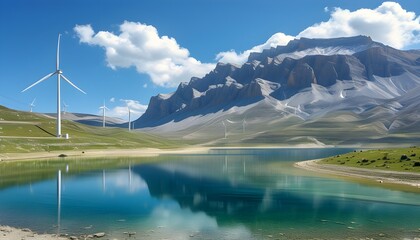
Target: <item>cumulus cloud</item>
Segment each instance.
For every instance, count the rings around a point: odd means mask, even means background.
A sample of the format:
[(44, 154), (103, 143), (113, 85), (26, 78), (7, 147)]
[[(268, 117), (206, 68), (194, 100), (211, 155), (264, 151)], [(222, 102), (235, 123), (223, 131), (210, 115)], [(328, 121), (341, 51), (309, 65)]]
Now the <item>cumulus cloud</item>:
[(237, 53), (233, 50), (228, 51), (219, 53), (217, 54), (216, 59), (220, 62), (227, 63), (231, 63), (239, 65), (241, 65), (246, 62), (251, 52), (261, 52), (265, 49), (269, 49), (269, 48), (278, 46), (279, 45), (285, 45), (291, 40), (295, 38), (292, 36), (287, 35), (283, 33), (279, 32), (270, 37), (266, 42), (260, 45), (255, 46), (252, 48), (241, 53)]
[(112, 99), (111, 97), (109, 101), (112, 103), (116, 102), (115, 101), (115, 98), (113, 96)]
[(203, 63), (190, 56), (189, 52), (186, 48), (182, 48), (175, 39), (167, 36), (159, 36), (157, 29), (153, 26), (135, 22), (130, 22), (126, 21), (119, 27), (120, 33), (118, 34), (106, 31), (99, 31), (96, 34), (91, 25), (76, 25), (74, 29), (81, 43), (103, 47), (106, 53), (106, 59), (108, 66), (114, 69), (119, 68), (128, 68), (134, 66), (139, 73), (144, 73), (149, 75), (154, 84), (165, 87), (173, 87), (184, 81), (188, 81), (192, 77), (201, 77), (214, 68), (215, 64)]
[[(110, 68), (125, 68), (134, 66), (138, 72), (148, 74), (155, 85), (167, 87), (173, 87), (183, 81), (188, 81), (192, 76), (201, 77), (215, 68), (215, 64), (209, 63), (202, 63), (194, 58), (190, 57), (189, 51), (178, 44), (175, 39), (167, 36), (159, 36), (157, 29), (153, 26), (140, 23), (126, 21), (120, 25), (120, 34), (104, 31), (95, 32), (91, 25), (77, 25), (74, 29), (79, 38), (81, 43), (103, 47), (106, 52), (106, 60)], [(327, 7), (323, 10), (331, 15), (327, 21), (314, 24), (300, 32), (296, 37), (279, 32), (275, 34), (264, 43), (239, 53), (234, 50), (217, 53), (216, 61), (241, 65), (245, 63), (252, 52), (261, 52), (266, 49), (280, 45), (286, 45), (291, 39), (303, 37), (318, 38), (346, 37), (360, 35), (370, 36), (374, 41), (378, 41), (396, 48), (405, 48), (414, 44), (420, 43), (420, 18), (414, 12), (410, 12), (402, 8), (400, 4), (395, 2), (385, 2), (375, 9), (362, 8), (354, 11), (338, 8), (331, 9)]]
[(395, 2), (385, 2), (375, 9), (360, 9), (352, 11), (346, 9), (336, 8), (332, 10), (325, 6), (324, 11), (330, 13), (330, 17), (328, 21), (315, 24), (307, 28), (294, 37), (280, 32), (275, 34), (265, 43), (254, 47), (241, 53), (236, 53), (234, 50), (218, 53), (216, 59), (222, 62), (241, 65), (245, 62), (251, 52), (262, 52), (263, 49), (267, 49), (279, 45), (285, 45), (291, 40), (295, 38), (305, 37), (310, 38), (322, 38), (345, 37), (361, 35), (369, 36), (374, 40), (391, 46), (397, 48), (404, 48), (413, 44), (420, 43), (420, 19), (414, 12), (410, 12), (402, 8), (400, 4)]
[(395, 2), (385, 2), (375, 9), (359, 9), (353, 12), (347, 9), (335, 8), (331, 13), (330, 19), (328, 21), (315, 24), (301, 32), (298, 37), (324, 38), (354, 36), (357, 35), (365, 35), (370, 36), (373, 40), (378, 41), (396, 48), (402, 48), (420, 42), (420, 19), (414, 12), (410, 12), (402, 8), (400, 4)]

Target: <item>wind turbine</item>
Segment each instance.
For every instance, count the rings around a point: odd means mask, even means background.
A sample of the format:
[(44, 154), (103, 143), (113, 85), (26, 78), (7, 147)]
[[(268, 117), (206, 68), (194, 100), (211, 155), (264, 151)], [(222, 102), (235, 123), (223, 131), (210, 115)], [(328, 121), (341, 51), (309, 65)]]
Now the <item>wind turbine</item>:
[(35, 103), (34, 105), (36, 98), (34, 98), (34, 99), (29, 106), (30, 108), (30, 112), (33, 112), (33, 108), (35, 107)]
[(67, 105), (63, 100), (63, 114), (66, 114), (67, 110), (69, 106), (70, 105)]
[(224, 127), (224, 137), (226, 140), (227, 136), (227, 129), (226, 125), (224, 121), (222, 121), (222, 123)]
[(129, 107), (127, 107), (128, 109), (128, 113), (129, 117), (128, 122), (128, 131), (131, 131), (131, 111)]
[(245, 117), (242, 122), (242, 130), (244, 134), (245, 132), (245, 128), (246, 122)]
[(107, 110), (108, 110), (110, 109), (106, 107), (105, 102), (104, 100), (103, 106), (99, 107), (99, 109), (102, 109), (103, 119), (103, 128), (105, 128), (105, 124), (106, 120), (105, 117), (106, 119), (105, 112)]
[(23, 92), (24, 92), (29, 89), (54, 75), (57, 75), (57, 132), (56, 134), (58, 138), (61, 137), (61, 109), (60, 102), (61, 104), (60, 91), (60, 79), (62, 78), (72, 86), (81, 92), (85, 94), (86, 94), (84, 91), (79, 88), (64, 76), (62, 71), (59, 67), (59, 58), (60, 38), (61, 34), (59, 34), (58, 37), (57, 51), (56, 58), (56, 69), (54, 72), (50, 73), (31, 85), (22, 91)]

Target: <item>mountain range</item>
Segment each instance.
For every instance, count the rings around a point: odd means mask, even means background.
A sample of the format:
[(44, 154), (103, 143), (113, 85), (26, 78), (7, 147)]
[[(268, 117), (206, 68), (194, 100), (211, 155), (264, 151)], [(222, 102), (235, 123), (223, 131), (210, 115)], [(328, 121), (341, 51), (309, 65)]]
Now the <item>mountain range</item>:
[[(398, 141), (403, 143), (420, 141), (420, 50), (398, 50), (375, 41), (366, 36), (328, 39), (313, 39), (303, 38), (292, 40), (285, 46), (279, 46), (250, 54), (247, 62), (240, 66), (232, 64), (218, 63), (214, 70), (201, 78), (193, 78), (187, 83), (181, 83), (175, 92), (170, 94), (160, 94), (151, 98), (146, 112), (134, 123), (144, 131), (150, 131), (170, 137), (213, 143), (277, 143), (354, 144), (367, 142), (380, 143)], [(224, 134), (226, 128), (226, 139)]]

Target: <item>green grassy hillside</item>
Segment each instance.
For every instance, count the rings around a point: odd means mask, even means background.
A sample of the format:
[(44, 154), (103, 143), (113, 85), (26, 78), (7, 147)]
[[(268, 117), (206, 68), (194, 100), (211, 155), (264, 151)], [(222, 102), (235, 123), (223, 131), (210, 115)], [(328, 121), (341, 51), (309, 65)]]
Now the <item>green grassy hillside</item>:
[(55, 138), (56, 126), (56, 119), (41, 114), (17, 111), (0, 106), (0, 153), (9, 153), (40, 152), (44, 151), (67, 150), (105, 149), (128, 148), (140, 148), (144, 147), (153, 148), (173, 148), (183, 146), (179, 141), (169, 141), (162, 137), (153, 136), (153, 135), (135, 131), (128, 132), (128, 130), (119, 128), (105, 128), (88, 126), (70, 121), (62, 120), (62, 134), (68, 133), (71, 139)]
[(381, 149), (373, 150), (364, 150), (356, 151), (349, 153), (341, 155), (333, 156), (322, 160), (321, 163), (328, 164), (333, 164), (352, 167), (356, 167), (372, 169), (385, 170), (399, 171), (420, 172), (420, 148), (416, 147), (412, 147), (408, 148)]

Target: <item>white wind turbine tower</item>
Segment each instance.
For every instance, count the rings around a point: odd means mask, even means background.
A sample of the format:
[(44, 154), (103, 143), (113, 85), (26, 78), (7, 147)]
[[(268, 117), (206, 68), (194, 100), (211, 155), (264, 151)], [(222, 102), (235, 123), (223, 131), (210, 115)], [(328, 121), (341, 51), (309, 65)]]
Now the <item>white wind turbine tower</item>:
[(222, 121), (222, 123), (224, 127), (224, 137), (226, 140), (227, 136), (227, 129), (226, 125), (224, 121)]
[(81, 92), (85, 94), (87, 94), (86, 93), (75, 85), (62, 74), (62, 70), (60, 70), (59, 65), (59, 58), (60, 38), (61, 34), (59, 34), (58, 37), (57, 51), (56, 58), (56, 70), (53, 72), (45, 76), (22, 91), (23, 92), (24, 92), (29, 89), (41, 82), (53, 76), (53, 75), (57, 75), (57, 134), (56, 132), (57, 137), (61, 137), (61, 109), (60, 102), (61, 104), (60, 93), (60, 79), (62, 78), (72, 86)]
[(245, 117), (242, 122), (242, 130), (244, 134), (245, 132), (246, 122)]
[(99, 107), (99, 109), (102, 109), (103, 121), (103, 127), (105, 128), (106, 117), (105, 114), (106, 110), (108, 110), (110, 109), (106, 107), (105, 102), (104, 100), (103, 106)]
[(69, 106), (70, 105), (67, 105), (63, 100), (63, 114), (66, 114), (67, 110)]
[(129, 107), (127, 107), (128, 109), (128, 117), (129, 115), (128, 124), (128, 131), (131, 131), (131, 111)]
[(30, 108), (30, 112), (33, 112), (33, 108), (35, 107), (35, 103), (34, 105), (36, 98), (34, 98), (34, 99), (29, 106)]

